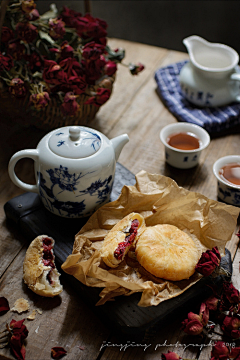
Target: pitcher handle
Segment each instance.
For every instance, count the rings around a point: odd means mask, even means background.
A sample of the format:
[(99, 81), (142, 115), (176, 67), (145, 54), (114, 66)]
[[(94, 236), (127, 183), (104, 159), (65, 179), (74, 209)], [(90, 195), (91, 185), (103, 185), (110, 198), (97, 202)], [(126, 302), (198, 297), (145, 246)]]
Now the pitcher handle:
[(30, 158), (36, 161), (39, 159), (39, 151), (35, 149), (29, 149), (25, 150), (22, 150), (16, 153), (11, 157), (8, 168), (8, 171), (10, 178), (14, 184), (24, 190), (32, 192), (38, 193), (38, 188), (37, 184), (35, 185), (28, 184), (20, 180), (16, 175), (15, 170), (15, 166), (18, 161), (23, 158)]
[[(232, 79), (230, 80), (240, 81), (240, 73), (234, 73), (232, 74), (231, 74), (230, 78)], [(237, 95), (235, 100), (239, 102), (240, 102), (240, 95)]]

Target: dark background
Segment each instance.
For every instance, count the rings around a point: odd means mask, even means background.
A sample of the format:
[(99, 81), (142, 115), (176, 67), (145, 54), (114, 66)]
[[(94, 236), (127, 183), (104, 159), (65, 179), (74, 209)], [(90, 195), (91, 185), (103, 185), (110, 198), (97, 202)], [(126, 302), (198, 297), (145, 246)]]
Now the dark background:
[[(90, 0), (91, 14), (104, 20), (108, 23), (108, 36), (134, 41), (181, 51), (187, 51), (181, 41), (186, 37), (192, 35), (198, 35), (209, 41), (223, 43), (232, 47), (240, 54), (240, 1), (233, 1), (229, 0), (221, 1), (214, 1), (208, 0), (204, 1), (180, 0), (149, 0), (145, 1), (139, 0)], [(53, 2), (60, 8), (65, 5), (84, 14), (84, 0), (72, 1), (53, 1), (37, 0), (37, 7), (40, 13), (48, 10), (51, 3)]]

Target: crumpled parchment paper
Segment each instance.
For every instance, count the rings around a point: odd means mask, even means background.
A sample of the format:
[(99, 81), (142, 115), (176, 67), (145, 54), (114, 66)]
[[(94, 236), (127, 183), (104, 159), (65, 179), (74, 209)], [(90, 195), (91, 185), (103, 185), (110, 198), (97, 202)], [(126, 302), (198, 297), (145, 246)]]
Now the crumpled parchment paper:
[(119, 295), (130, 295), (136, 292), (141, 292), (142, 296), (138, 305), (144, 307), (158, 304), (163, 301), (179, 295), (185, 291), (202, 277), (196, 272), (187, 280), (173, 282), (155, 277), (141, 267), (136, 258), (134, 251), (129, 252), (121, 264), (115, 269), (108, 268), (101, 259), (99, 251), (105, 236), (112, 227), (125, 216), (132, 212), (138, 212), (145, 218), (146, 226), (152, 226), (158, 224), (172, 224), (189, 234), (198, 248), (200, 257), (202, 252), (217, 246), (222, 256), (224, 256), (226, 243), (230, 240), (237, 223), (239, 208), (209, 199), (201, 194), (189, 191), (177, 185), (176, 181), (164, 176), (142, 171), (136, 175), (136, 186), (124, 186), (118, 199), (99, 208), (91, 217), (75, 237), (72, 255), (68, 256), (62, 267), (65, 272), (72, 275), (87, 286), (103, 288), (97, 305), (101, 305)]

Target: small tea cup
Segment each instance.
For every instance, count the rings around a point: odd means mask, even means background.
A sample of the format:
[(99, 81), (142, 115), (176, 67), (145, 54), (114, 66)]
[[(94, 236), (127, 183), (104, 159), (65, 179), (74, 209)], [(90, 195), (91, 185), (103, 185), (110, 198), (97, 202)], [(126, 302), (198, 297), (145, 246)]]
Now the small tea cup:
[[(201, 152), (209, 145), (210, 141), (210, 137), (207, 131), (201, 127), (197, 125), (185, 122), (170, 124), (166, 126), (161, 130), (160, 135), (160, 139), (165, 147), (165, 159), (167, 163), (176, 168), (184, 169), (188, 169), (194, 167), (198, 164)], [(191, 150), (182, 150), (169, 145), (167, 141), (168, 137), (172, 135), (178, 133), (188, 133), (198, 138), (199, 142), (199, 147), (195, 149)]]
[(228, 204), (236, 206), (240, 206), (240, 185), (236, 185), (227, 181), (226, 179), (226, 181), (221, 177), (220, 176), (220, 171), (224, 166), (235, 163), (239, 163), (240, 165), (240, 155), (230, 155), (218, 159), (214, 164), (213, 167), (213, 172), (217, 180), (217, 191), (218, 199)]

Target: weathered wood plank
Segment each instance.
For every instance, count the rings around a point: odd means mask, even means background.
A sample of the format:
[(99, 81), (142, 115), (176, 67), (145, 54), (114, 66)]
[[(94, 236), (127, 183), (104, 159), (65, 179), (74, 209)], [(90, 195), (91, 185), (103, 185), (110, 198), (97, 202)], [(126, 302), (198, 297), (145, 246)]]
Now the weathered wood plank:
[[(68, 351), (68, 359), (96, 359), (99, 353), (100, 346), (107, 338), (109, 334), (109, 330), (104, 326), (92, 311), (80, 298), (63, 278), (60, 279), (64, 289), (60, 295), (53, 298), (47, 298), (36, 295), (22, 282), (22, 265), (26, 250), (25, 246), (20, 253), (10, 266), (8, 270), (3, 276), (0, 281), (0, 294), (8, 299), (11, 309), (18, 298), (23, 298), (29, 301), (30, 307), (30, 311), (26, 313), (20, 314), (11, 311), (0, 317), (0, 329), (4, 328), (5, 324), (10, 322), (12, 319), (19, 320), (27, 317), (35, 309), (42, 311), (41, 316), (38, 312), (34, 321), (26, 320), (25, 323), (29, 331), (26, 348), (26, 360), (35, 360), (50, 359), (51, 355), (51, 348), (54, 346), (62, 346)], [(0, 353), (9, 356), (10, 352), (9, 349), (1, 349)], [(83, 347), (80, 350), (79, 346)]]

